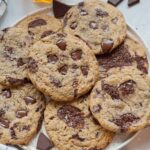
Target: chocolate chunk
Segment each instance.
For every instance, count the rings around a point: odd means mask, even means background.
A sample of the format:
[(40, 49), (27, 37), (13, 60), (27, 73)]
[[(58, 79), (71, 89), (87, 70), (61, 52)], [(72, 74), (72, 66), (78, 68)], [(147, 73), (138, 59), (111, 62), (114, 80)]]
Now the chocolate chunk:
[(48, 61), (48, 63), (50, 63), (54, 64), (58, 61), (58, 57), (57, 56), (53, 54), (49, 54), (47, 57)]
[(111, 5), (116, 6), (120, 4), (123, 0), (108, 0), (108, 3), (113, 4)]
[(36, 102), (36, 99), (30, 96), (28, 96), (24, 97), (24, 98), (26, 105), (33, 104), (37, 103)]
[(128, 6), (132, 6), (140, 2), (140, 0), (128, 0)]
[(37, 149), (40, 150), (49, 150), (54, 147), (53, 142), (48, 139), (43, 133), (40, 133), (37, 143)]
[(44, 31), (41, 36), (41, 38), (43, 38), (55, 33), (56, 32), (54, 32), (50, 30), (46, 31)]
[(38, 18), (40, 19), (37, 19), (33, 21), (28, 24), (28, 28), (34, 28), (38, 26), (42, 26), (47, 24), (47, 23), (44, 19)]
[(80, 2), (79, 4), (78, 2), (78, 8), (80, 8), (84, 6), (84, 2)]
[(60, 38), (65, 38), (66, 36), (66, 34), (64, 33), (57, 33), (57, 36)]
[(83, 114), (84, 115), (79, 108), (76, 107), (71, 105), (63, 105), (63, 106), (59, 108), (57, 112), (57, 117), (58, 115), (59, 119), (63, 120), (68, 126), (73, 128), (82, 129), (84, 126), (84, 118)]
[(23, 65), (28, 63), (29, 59), (30, 58), (19, 58), (17, 61), (17, 65), (18, 67), (23, 66)]
[(81, 9), (80, 11), (80, 15), (83, 16), (89, 15), (87, 14), (89, 13), (85, 10)]
[(63, 87), (62, 86), (61, 82), (57, 79), (53, 79), (51, 83), (56, 87), (59, 88)]
[(17, 110), (16, 115), (17, 118), (22, 118), (28, 115), (26, 114), (28, 113), (27, 110), (21, 109), (23, 110)]
[(135, 58), (135, 59), (137, 63), (137, 68), (144, 73), (146, 73), (147, 75), (148, 71), (147, 65), (148, 63), (147, 58), (144, 58), (136, 55)]
[(82, 57), (82, 50), (80, 49), (76, 49), (75, 51), (71, 53), (71, 56), (73, 60), (80, 60)]
[(118, 18), (116, 17), (111, 20), (111, 21), (113, 24), (117, 24), (118, 20)]
[(7, 46), (3, 49), (10, 54), (12, 54), (14, 50), (14, 48), (12, 47)]
[(54, 0), (53, 3), (53, 9), (54, 15), (56, 18), (60, 18), (64, 17), (64, 16), (67, 12), (72, 6), (70, 6), (60, 2), (61, 1)]
[(22, 79), (18, 79), (10, 77), (7, 77), (7, 79), (10, 85), (11, 84), (13, 86), (20, 86), (28, 82), (28, 80), (26, 78)]
[(30, 72), (35, 73), (38, 71), (38, 65), (36, 61), (34, 61), (36, 60), (30, 57), (29, 60), (28, 64), (28, 68)]
[(89, 26), (90, 28), (96, 30), (94, 29), (98, 29), (98, 24), (94, 21), (90, 21)]
[(11, 96), (11, 90), (9, 89), (3, 89), (2, 92), (2, 96), (4, 96), (6, 98), (10, 98)]
[(6, 119), (2, 118), (0, 118), (0, 126), (1, 126), (5, 128), (9, 128), (9, 126), (10, 122)]
[(98, 104), (99, 105), (96, 105), (92, 107), (92, 111), (93, 113), (97, 113), (101, 111), (102, 107)]
[(12, 139), (17, 139), (16, 134), (14, 128), (15, 127), (11, 127), (10, 130), (10, 134)]
[(107, 17), (108, 15), (108, 13), (107, 12), (100, 9), (96, 9), (96, 16)]
[(76, 29), (78, 25), (77, 22), (72, 22), (70, 26), (70, 28), (74, 30), (75, 29)]
[(35, 35), (32, 31), (28, 30), (28, 34), (32, 36), (33, 37)]
[(68, 67), (69, 66), (65, 65), (63, 66), (58, 69), (59, 73), (63, 74), (61, 75), (66, 75), (68, 70)]
[(108, 32), (109, 30), (109, 25), (105, 24), (101, 26), (101, 28), (104, 32)]
[(0, 109), (0, 116), (1, 118), (3, 114), (4, 116), (5, 112), (3, 109)]
[(87, 66), (81, 66), (81, 70), (83, 75), (86, 76), (88, 75), (89, 67)]
[(85, 138), (80, 137), (78, 133), (73, 135), (72, 134), (72, 138), (78, 140), (82, 142), (86, 139)]
[(102, 90), (103, 90), (108, 94), (110, 95), (112, 99), (120, 99), (119, 94), (118, 88), (115, 86), (107, 84), (102, 83)]
[(111, 69), (112, 68), (116, 67), (131, 66), (133, 61), (133, 59), (130, 54), (128, 50), (128, 46), (124, 44), (121, 44), (119, 47), (112, 51), (109, 55), (107, 54), (99, 56), (97, 56), (97, 60), (98, 60), (100, 66), (107, 70)]
[(7, 27), (2, 30), (5, 34), (10, 28), (11, 27), (9, 27)]
[(67, 46), (66, 42), (62, 39), (61, 39), (57, 41), (56, 45), (62, 50), (66, 50), (66, 46)]
[(123, 83), (119, 86), (119, 90), (120, 90), (122, 95), (125, 96), (131, 94), (133, 94), (135, 90), (134, 87), (135, 83), (136, 85), (135, 81), (131, 80), (129, 80)]
[(130, 113), (125, 113), (127, 114), (124, 114), (117, 118), (118, 119), (113, 119), (113, 121), (116, 125), (121, 127), (121, 131), (124, 132), (125, 132), (132, 123), (136, 123), (140, 118), (135, 116), (136, 115), (134, 115)]
[(114, 43), (113, 40), (109, 39), (103, 39), (101, 45), (102, 50), (105, 52), (107, 52), (111, 51), (112, 48)]

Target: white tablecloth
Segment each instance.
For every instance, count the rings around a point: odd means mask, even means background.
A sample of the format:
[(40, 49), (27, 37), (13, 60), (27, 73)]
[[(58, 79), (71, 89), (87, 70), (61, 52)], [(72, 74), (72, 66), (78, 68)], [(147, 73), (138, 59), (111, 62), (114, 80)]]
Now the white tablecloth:
[[(150, 0), (141, 0), (141, 3), (137, 5), (130, 8), (128, 8), (127, 4), (127, 0), (124, 0), (123, 3), (122, 3), (118, 6), (125, 16), (126, 20), (141, 36), (147, 44), (149, 49), (150, 49)], [(1, 20), (0, 21), (0, 28), (6, 27), (11, 25), (12, 24), (13, 24), (19, 19), (28, 13), (36, 10), (40, 8), (45, 7), (44, 5), (38, 5), (31, 2), (31, 0), (8, 0), (8, 8), (5, 14)], [(121, 150), (150, 150), (150, 128), (146, 128), (148, 129), (143, 130), (140, 135), (136, 138), (129, 144), (124, 148)]]

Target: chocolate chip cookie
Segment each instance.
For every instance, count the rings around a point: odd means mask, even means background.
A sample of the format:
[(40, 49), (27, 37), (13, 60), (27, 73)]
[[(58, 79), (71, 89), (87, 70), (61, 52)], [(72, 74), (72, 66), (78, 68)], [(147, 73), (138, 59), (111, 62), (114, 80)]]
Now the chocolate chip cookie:
[(0, 143), (3, 144), (17, 145), (28, 144), (30, 141), (38, 131), (41, 125), (43, 118), (43, 114), (45, 106), (45, 103), (42, 95), (30, 84), (25, 85), (18, 88), (8, 88), (0, 85)]
[(107, 75), (112, 73), (110, 72), (119, 72), (116, 70), (118, 70), (123, 67), (128, 66), (133, 66), (139, 70), (146, 74), (148, 73), (148, 62), (147, 57), (145, 51), (146, 51), (144, 47), (138, 42), (129, 37), (127, 37), (123, 43), (109, 54), (110, 55), (106, 54), (98, 56), (97, 55), (97, 59), (99, 63), (100, 71), (100, 78), (103, 78), (109, 76)]
[(94, 117), (98, 120), (102, 127), (109, 130), (113, 132), (125, 132), (129, 133), (138, 131), (148, 125), (148, 117), (150, 113), (150, 78), (147, 76), (148, 75), (137, 73), (141, 71), (134, 71), (136, 70), (130, 68), (128, 71), (123, 69), (119, 71), (121, 72), (110, 76), (96, 83), (96, 84), (90, 96), (90, 108)]
[(42, 92), (46, 95), (50, 96), (53, 100), (58, 101), (70, 101), (77, 97), (83, 95), (89, 91), (94, 85), (98, 78), (99, 74), (99, 69), (98, 64), (94, 55), (90, 50), (88, 46), (81, 40), (73, 36), (60, 33), (56, 33), (41, 40), (36, 43), (31, 47), (29, 55), (30, 59), (28, 67), (29, 73), (28, 72), (29, 77), (34, 85)]
[(49, 35), (53, 33), (54, 32), (61, 30), (62, 26), (62, 24), (60, 20), (53, 17), (51, 17), (45, 14), (35, 14), (37, 15), (32, 15), (28, 17), (22, 21), (18, 24), (17, 25), (18, 27), (22, 27), (28, 29), (28, 33), (32, 36), (34, 41), (36, 41)]
[(51, 102), (47, 105), (45, 113), (44, 121), (47, 133), (57, 148), (61, 149), (62, 150), (97, 150), (105, 148), (108, 144), (112, 141), (113, 135), (112, 133), (103, 129), (93, 117), (89, 109), (89, 99), (87, 95), (85, 96), (74, 101), (75, 102), (61, 103)]
[(32, 38), (28, 33), (26, 29), (20, 28), (12, 27), (14, 28), (9, 28), (4, 30), (0, 32), (0, 74), (0, 83), (7, 86), (19, 86), (29, 81), (27, 79), (26, 65), (28, 61), (28, 51), (29, 47), (32, 43)]
[(98, 0), (84, 0), (86, 1), (80, 3), (76, 6), (70, 9), (66, 14), (64, 18), (64, 32), (66, 33), (70, 33), (76, 36), (86, 42), (89, 47), (91, 47), (92, 51), (96, 54), (100, 54), (107, 53), (111, 52), (114, 48), (121, 44), (125, 38), (127, 29), (126, 24), (124, 18), (122, 14), (119, 10), (112, 6), (108, 4)]

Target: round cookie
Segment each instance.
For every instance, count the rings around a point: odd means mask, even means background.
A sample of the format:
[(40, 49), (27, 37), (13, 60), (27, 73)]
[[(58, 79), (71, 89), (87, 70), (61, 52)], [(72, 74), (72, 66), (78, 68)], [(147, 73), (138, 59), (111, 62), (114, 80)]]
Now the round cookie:
[(64, 32), (66, 33), (70, 33), (78, 37), (87, 43), (91, 48), (95, 54), (102, 54), (111, 52), (114, 48), (121, 44), (125, 38), (127, 30), (127, 28), (126, 23), (122, 14), (119, 10), (112, 6), (108, 4), (98, 0), (85, 0), (85, 2), (81, 2), (76, 6), (70, 9), (66, 14), (64, 18)]
[(12, 27), (14, 28), (9, 28), (2, 31), (1, 30), (0, 37), (0, 79), (0, 83), (7, 86), (18, 86), (23, 84), (27, 82), (27, 73), (26, 69), (28, 60), (28, 52), (29, 47), (32, 43), (32, 38), (28, 33), (26, 29), (20, 28)]
[(147, 57), (145, 51), (146, 51), (144, 47), (140, 43), (136, 41), (131, 38), (127, 37), (123, 43), (109, 54), (110, 55), (104, 54), (105, 55), (96, 56), (99, 64), (100, 70), (100, 78), (102, 78), (106, 77), (113, 72), (115, 73), (118, 70), (123, 67), (128, 66), (133, 66), (139, 70), (146, 74), (148, 73), (148, 62)]
[(54, 32), (58, 31), (62, 29), (62, 24), (60, 20), (50, 16), (43, 14), (35, 14), (37, 15), (33, 15), (29, 16), (22, 21), (17, 24), (17, 27), (21, 27), (27, 29), (29, 34), (32, 36), (34, 41), (36, 41), (49, 35), (53, 33)]
[(41, 125), (43, 119), (43, 115), (45, 107), (45, 104), (43, 95), (36, 90), (31, 84), (27, 84), (18, 88), (7, 88), (5, 87), (0, 85), (0, 142), (1, 144), (20, 145), (28, 144), (34, 136), (38, 131)]
[(51, 97), (54, 101), (70, 101), (77, 97), (83, 95), (89, 91), (93, 87), (99, 76), (99, 69), (98, 64), (94, 55), (89, 48), (84, 42), (73, 36), (60, 33), (56, 33), (41, 40), (36, 43), (31, 47), (29, 57), (30, 55), (29, 67), (28, 65), (29, 71), (28, 75), (34, 85), (42, 92), (46, 95)]
[(93, 117), (89, 109), (89, 99), (87, 95), (79, 99), (77, 99), (73, 102), (63, 103), (50, 102), (47, 106), (44, 115), (44, 121), (47, 133), (57, 148), (63, 150), (82, 150), (80, 149), (87, 150), (97, 150), (105, 148), (112, 140), (113, 136), (113, 133), (105, 130), (106, 129), (103, 129)]
[(131, 67), (129, 70), (129, 68), (124, 70), (124, 69), (120, 70), (120, 73), (117, 73), (101, 80), (101, 81), (97, 82), (90, 96), (90, 108), (94, 117), (98, 120), (102, 127), (113, 132), (125, 132), (129, 133), (138, 131), (148, 125), (148, 117), (150, 113), (150, 79), (147, 75), (143, 75), (139, 73), (141, 72)]

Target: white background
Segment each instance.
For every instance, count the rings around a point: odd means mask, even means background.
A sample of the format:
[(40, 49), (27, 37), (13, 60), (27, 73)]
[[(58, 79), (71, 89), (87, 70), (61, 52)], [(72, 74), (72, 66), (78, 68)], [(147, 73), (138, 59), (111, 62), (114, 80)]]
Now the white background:
[[(127, 5), (127, 0), (124, 0), (118, 7), (123, 13), (125, 17), (128, 24), (132, 26), (135, 31), (142, 37), (147, 44), (149, 49), (150, 49), (150, 0), (141, 0), (140, 4), (138, 4), (135, 6), (129, 8)], [(0, 28), (7, 27), (14, 23), (19, 19), (27, 14), (40, 8), (45, 7), (44, 5), (38, 5), (31, 2), (31, 0), (8, 0), (8, 8), (5, 14), (1, 20), (0, 21)], [(146, 128), (148, 129), (143, 130), (140, 135), (136, 138), (128, 145), (124, 148), (121, 150), (150, 150), (150, 128)]]

